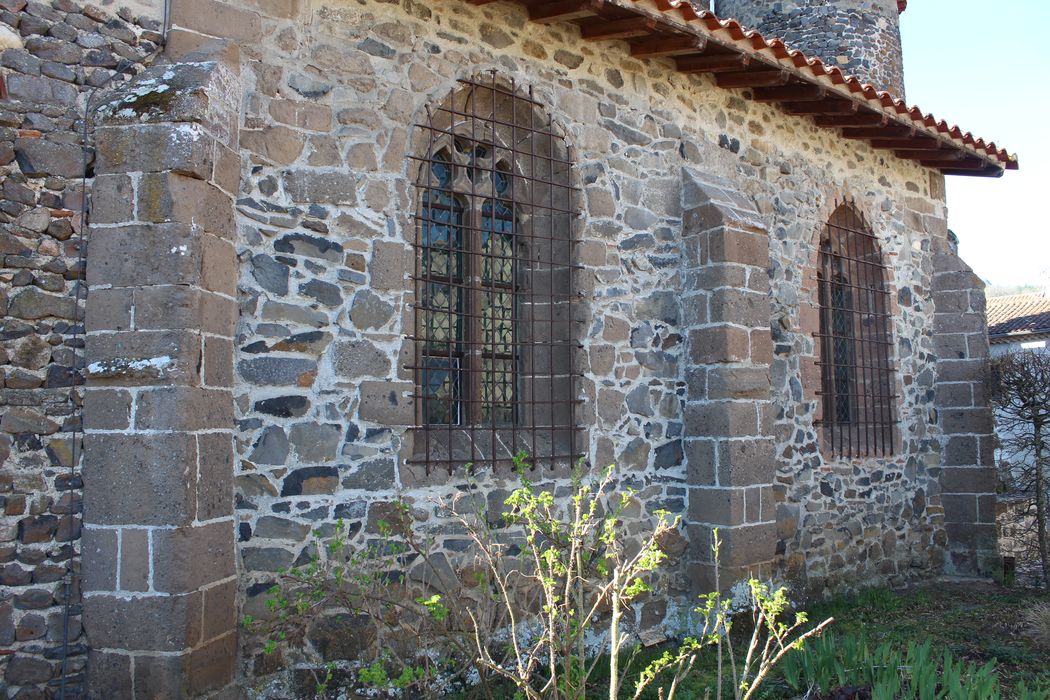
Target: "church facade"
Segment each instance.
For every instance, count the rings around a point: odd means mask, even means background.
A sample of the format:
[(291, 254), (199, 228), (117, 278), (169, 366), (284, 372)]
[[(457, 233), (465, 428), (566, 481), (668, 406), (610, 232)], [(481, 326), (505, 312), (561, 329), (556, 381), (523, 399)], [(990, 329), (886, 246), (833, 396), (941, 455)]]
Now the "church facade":
[[(641, 527), (662, 510), (682, 517), (682, 541), (665, 599), (650, 602), (637, 623), (656, 622), (712, 585), (711, 530), (720, 528), (727, 576), (771, 576), (808, 595), (950, 575), (990, 576), (996, 568), (993, 433), (982, 373), (988, 354), (982, 283), (963, 262), (948, 232), (944, 176), (998, 176), (1018, 163), (1012, 155), (903, 103), (897, 0), (775, 3), (723, 1), (717, 13), (663, 0), (558, 0), (554, 2), (181, 0), (112, 15), (97, 8), (6, 0), (1, 18), (22, 43), (3, 52), (11, 152), (5, 170), (6, 377), (2, 410), (6, 540), (0, 620), (10, 698), (73, 678), (93, 697), (187, 697), (244, 692), (271, 671), (237, 630), (240, 616), (259, 613), (277, 572), (309, 557), (311, 533), (343, 522), (357, 542), (375, 539), (400, 500), (451, 561), (464, 544), (434, 501), (477, 487), (495, 512), (514, 483), (513, 459), (525, 453), (543, 487), (564, 485), (574, 464), (596, 469), (616, 463), (620, 486), (634, 489)], [(92, 156), (78, 164), (86, 105)], [(302, 658), (324, 660), (308, 639)], [(848, 26), (849, 46), (834, 43)]]

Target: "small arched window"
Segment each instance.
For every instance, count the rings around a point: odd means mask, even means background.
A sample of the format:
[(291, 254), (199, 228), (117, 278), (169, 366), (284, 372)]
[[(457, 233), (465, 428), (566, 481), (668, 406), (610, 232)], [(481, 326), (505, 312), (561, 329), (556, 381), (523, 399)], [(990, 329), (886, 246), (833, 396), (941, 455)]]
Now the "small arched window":
[(571, 463), (580, 456), (575, 422), (576, 382), (573, 369), (573, 259), (574, 193), (566, 147), (538, 102), (493, 74), (483, 79), (463, 81), (439, 106), (429, 109), (426, 123), (416, 125), (427, 146), (418, 156), (416, 232), (414, 371), (417, 422), (411, 459), (427, 467), (511, 465), (515, 455), (524, 452), (533, 466)]
[(821, 430), (822, 447), (825, 455), (843, 457), (889, 456), (894, 453), (896, 438), (896, 385), (891, 324), (891, 306), (884, 265), (876, 236), (852, 203), (844, 203), (836, 208), (827, 223), (820, 240), (817, 278), (819, 311), (818, 354), (821, 373), (820, 409), (817, 423)]

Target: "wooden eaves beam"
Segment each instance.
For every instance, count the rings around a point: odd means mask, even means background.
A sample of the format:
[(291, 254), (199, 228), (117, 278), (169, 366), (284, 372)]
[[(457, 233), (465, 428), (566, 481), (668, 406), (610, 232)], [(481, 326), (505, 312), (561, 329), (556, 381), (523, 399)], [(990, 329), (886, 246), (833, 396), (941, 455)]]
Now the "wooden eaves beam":
[(745, 69), (751, 64), (752, 59), (746, 55), (734, 54), (721, 54), (679, 57), (675, 59), (677, 70), (686, 73), (723, 72), (733, 72)]
[(594, 18), (580, 24), (581, 30), (581, 38), (588, 41), (615, 40), (634, 38), (648, 35), (657, 27), (657, 21), (647, 17), (633, 17), (624, 19), (608, 20), (601, 18)]
[(823, 127), (837, 127), (870, 126), (884, 125), (888, 123), (888, 118), (886, 115), (869, 111), (861, 111), (853, 114), (818, 116), (814, 118), (815, 125)]
[(869, 141), (872, 148), (889, 150), (906, 149), (904, 150), (931, 152), (937, 151), (943, 148), (944, 144), (935, 138), (929, 137), (917, 136), (910, 138), (874, 138)]
[(819, 100), (825, 99), (828, 91), (823, 86), (805, 83), (795, 83), (794, 84), (766, 87), (757, 87), (753, 92), (753, 98), (759, 102), (773, 102), (790, 101), (797, 102)]
[(782, 108), (789, 113), (799, 115), (853, 114), (858, 111), (859, 107), (855, 102), (847, 100), (827, 99), (822, 101), (802, 102), (782, 102)]
[(790, 74), (785, 71), (773, 69), (775, 70), (763, 70), (723, 73), (719, 73), (716, 77), (716, 81), (719, 87), (726, 88), (738, 88), (782, 85), (790, 79)]
[(707, 45), (707, 39), (699, 36), (675, 36), (673, 37), (665, 37), (635, 42), (631, 43), (631, 56), (638, 58), (651, 58), (702, 53)]
[(970, 158), (969, 154), (958, 151), (933, 151), (921, 149), (901, 149), (894, 151), (895, 155), (900, 158), (921, 161), (924, 165), (928, 164), (957, 165), (959, 162)]
[(541, 23), (551, 23), (583, 18), (592, 16), (605, 5), (604, 0), (555, 0), (551, 2), (546, 2), (528, 7), (530, 21)]

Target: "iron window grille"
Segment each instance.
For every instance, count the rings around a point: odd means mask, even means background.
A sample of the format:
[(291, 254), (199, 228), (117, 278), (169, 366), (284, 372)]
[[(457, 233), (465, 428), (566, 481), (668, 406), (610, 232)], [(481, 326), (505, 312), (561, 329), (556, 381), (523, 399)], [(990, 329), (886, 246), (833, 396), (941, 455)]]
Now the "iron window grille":
[(886, 281), (887, 269), (883, 262), (877, 238), (871, 228), (852, 202), (844, 202), (837, 207), (827, 223), (820, 240), (817, 280), (819, 313), (818, 362), (821, 373), (820, 397), (822, 413), (818, 422), (825, 454), (841, 457), (892, 456), (896, 450), (896, 369), (893, 363), (890, 294)]
[(458, 466), (507, 466), (523, 451), (533, 468), (569, 466), (581, 456), (576, 415), (578, 378), (573, 364), (578, 343), (574, 329), (575, 196), (567, 145), (534, 95), (493, 73), (463, 81), (415, 127), (425, 135), (426, 151), (416, 157), (415, 320), (413, 333), (416, 420), (410, 462), (425, 465), (427, 473), (439, 465), (450, 472)]

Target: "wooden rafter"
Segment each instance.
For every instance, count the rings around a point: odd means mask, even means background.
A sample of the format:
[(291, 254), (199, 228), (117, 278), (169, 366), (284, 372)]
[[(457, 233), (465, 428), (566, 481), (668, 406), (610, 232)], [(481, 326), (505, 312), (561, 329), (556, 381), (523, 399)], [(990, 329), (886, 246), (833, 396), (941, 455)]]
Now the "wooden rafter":
[(639, 58), (658, 57), (684, 55), (703, 52), (707, 45), (707, 38), (688, 36), (677, 36), (673, 37), (664, 37), (631, 43), (631, 55)]
[(931, 152), (939, 150), (943, 148), (943, 143), (936, 139), (929, 137), (915, 137), (911, 138), (874, 138), (869, 142), (872, 148), (889, 150), (904, 149), (914, 151), (922, 151)]
[(656, 26), (656, 21), (645, 17), (632, 17), (627, 19), (608, 20), (601, 18), (594, 18), (580, 24), (581, 30), (581, 38), (589, 41), (610, 40), (618, 40), (645, 36), (651, 33)]
[(529, 6), (529, 16), (531, 21), (541, 23), (550, 23), (583, 18), (592, 16), (605, 5), (603, 0), (557, 0)]
[(824, 127), (841, 127), (885, 125), (889, 123), (888, 116), (879, 113), (862, 111), (855, 114), (818, 116), (814, 118), (814, 122), (819, 126)]
[(904, 126), (888, 125), (886, 126), (860, 127), (850, 127), (842, 128), (841, 135), (847, 139), (869, 139), (907, 137), (915, 133), (915, 130)]
[(932, 151), (924, 149), (900, 149), (893, 152), (900, 158), (916, 160), (920, 160), (926, 163), (939, 163), (945, 165), (951, 165), (957, 167), (959, 162), (969, 158), (967, 154), (956, 151), (942, 150), (944, 151)]
[(721, 73), (716, 76), (716, 80), (719, 87), (728, 88), (737, 88), (782, 85), (789, 80), (790, 74), (782, 70), (759, 70), (757, 71), (750, 71), (727, 73)]
[(748, 67), (752, 61), (750, 57), (737, 54), (717, 54), (715, 55), (707, 55), (680, 57), (675, 59), (677, 70), (688, 73), (719, 72), (728, 72), (739, 71)]
[(759, 87), (754, 90), (754, 100), (761, 102), (801, 101), (822, 100), (827, 96), (827, 91), (823, 86), (800, 83), (794, 84), (765, 87)]
[(807, 102), (788, 102), (782, 103), (782, 107), (788, 112), (793, 114), (804, 115), (849, 114), (856, 112), (859, 106), (854, 102), (845, 100), (830, 100)]

